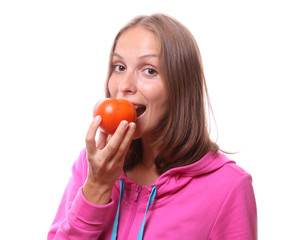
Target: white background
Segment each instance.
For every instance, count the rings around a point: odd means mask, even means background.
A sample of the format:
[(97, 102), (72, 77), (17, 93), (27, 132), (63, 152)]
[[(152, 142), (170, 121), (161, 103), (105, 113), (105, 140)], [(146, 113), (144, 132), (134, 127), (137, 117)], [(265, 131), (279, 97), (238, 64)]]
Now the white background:
[(103, 96), (109, 50), (113, 39), (119, 28), (136, 15), (162, 12), (171, 15), (186, 25), (195, 36), (201, 50), (209, 92), (218, 128), (218, 143), (224, 150), (240, 152), (230, 157), (252, 174), (258, 209), (259, 231), (259, 239), (296, 239), (295, 226), (296, 203), (295, 190), (296, 181), (295, 168), (295, 99), (296, 62), (295, 7), (291, 1), (284, 0), (274, 1), (241, 1), (237, 0), (211, 1), (135, 1), (69, 1), (61, 0), (45, 1), (29, 0), (25, 1), (3, 0), (0, 5), (0, 185), (1, 194), (0, 199), (0, 239), (46, 239), (47, 232), (54, 217), (64, 189), (71, 172), (71, 167), (84, 145), (84, 136), (92, 118), (92, 109), (96, 101)]

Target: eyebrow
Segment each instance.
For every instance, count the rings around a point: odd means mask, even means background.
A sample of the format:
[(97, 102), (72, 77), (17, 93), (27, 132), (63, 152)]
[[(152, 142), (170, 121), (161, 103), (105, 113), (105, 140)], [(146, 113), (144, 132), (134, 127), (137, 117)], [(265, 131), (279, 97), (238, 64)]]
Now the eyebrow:
[[(146, 54), (141, 56), (138, 58), (142, 60), (145, 59), (155, 57), (157, 58), (159, 56), (156, 54)], [(119, 54), (114, 52), (112, 55), (113, 57), (117, 57), (121, 59), (123, 59), (123, 57), (119, 55)]]

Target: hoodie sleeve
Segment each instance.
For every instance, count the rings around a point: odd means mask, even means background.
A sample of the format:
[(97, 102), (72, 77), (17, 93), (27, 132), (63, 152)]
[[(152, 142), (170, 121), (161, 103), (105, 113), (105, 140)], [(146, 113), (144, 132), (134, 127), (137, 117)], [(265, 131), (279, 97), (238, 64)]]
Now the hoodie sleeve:
[[(106, 222), (113, 214), (116, 208), (115, 204), (112, 200), (109, 204), (102, 206), (95, 205), (86, 200), (82, 192), (82, 187), (86, 178), (87, 166), (87, 161), (85, 155), (85, 151), (84, 149), (72, 167), (72, 175), (67, 185), (57, 212), (47, 237), (48, 240), (59, 240), (68, 239), (75, 240), (88, 239), (90, 240), (99, 238), (105, 227)], [(110, 216), (109, 218), (105, 216)]]
[(222, 239), (227, 240), (234, 240), (238, 239), (243, 240), (257, 240), (257, 212), (255, 198), (253, 189), (251, 176), (245, 173), (235, 185), (226, 198), (215, 221), (210, 235), (209, 240), (218, 240)]

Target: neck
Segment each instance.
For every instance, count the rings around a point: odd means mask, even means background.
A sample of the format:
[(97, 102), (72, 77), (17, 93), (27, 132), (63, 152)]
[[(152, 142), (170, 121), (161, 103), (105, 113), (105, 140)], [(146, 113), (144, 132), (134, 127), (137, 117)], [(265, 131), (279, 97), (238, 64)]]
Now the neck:
[(156, 147), (151, 144), (148, 144), (143, 141), (142, 142), (142, 146), (143, 150), (142, 161), (141, 160), (140, 165), (142, 165), (146, 167), (150, 167), (154, 166), (154, 160), (158, 153), (158, 151)]
[(150, 144), (145, 144), (144, 140), (143, 142), (142, 140), (143, 153), (141, 162), (140, 162), (132, 169), (127, 172), (126, 173), (127, 177), (133, 180), (138, 184), (143, 185), (150, 185), (154, 183), (157, 179), (159, 175), (156, 170), (155, 163), (154, 165), (154, 160), (157, 155), (158, 152), (156, 147)]

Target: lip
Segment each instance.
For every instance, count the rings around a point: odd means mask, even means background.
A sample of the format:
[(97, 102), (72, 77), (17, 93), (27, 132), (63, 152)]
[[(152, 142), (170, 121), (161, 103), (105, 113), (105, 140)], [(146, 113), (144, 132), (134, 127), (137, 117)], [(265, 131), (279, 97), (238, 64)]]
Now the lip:
[(130, 102), (134, 105), (135, 109), (136, 108), (140, 106), (145, 106), (146, 108), (146, 105), (139, 103), (134, 102), (129, 100), (126, 100)]

